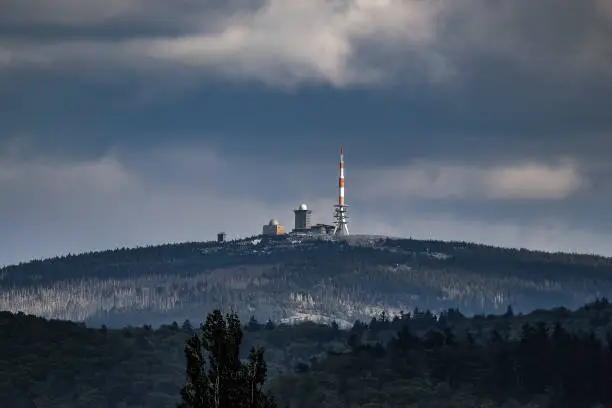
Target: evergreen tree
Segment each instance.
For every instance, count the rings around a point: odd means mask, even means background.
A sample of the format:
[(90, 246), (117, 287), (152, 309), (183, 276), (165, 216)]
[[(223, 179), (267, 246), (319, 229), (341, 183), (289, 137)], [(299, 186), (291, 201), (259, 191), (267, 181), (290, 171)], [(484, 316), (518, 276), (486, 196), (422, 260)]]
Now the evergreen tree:
[(246, 326), (246, 330), (249, 332), (255, 332), (260, 330), (262, 326), (256, 319), (253, 315), (250, 319)]
[(504, 317), (509, 318), (514, 317), (514, 311), (511, 305), (508, 305), (507, 308), (506, 313), (505, 311)]
[(177, 408), (275, 408), (276, 405), (272, 397), (265, 394), (262, 389), (266, 379), (267, 367), (263, 357), (264, 349), (252, 349), (247, 362), (241, 362), (239, 354), (243, 334), (239, 319), (235, 313), (226, 314), (225, 318), (219, 310), (215, 310), (208, 316), (204, 325), (187, 341), (185, 349), (186, 361), (186, 384), (181, 390), (182, 401)]

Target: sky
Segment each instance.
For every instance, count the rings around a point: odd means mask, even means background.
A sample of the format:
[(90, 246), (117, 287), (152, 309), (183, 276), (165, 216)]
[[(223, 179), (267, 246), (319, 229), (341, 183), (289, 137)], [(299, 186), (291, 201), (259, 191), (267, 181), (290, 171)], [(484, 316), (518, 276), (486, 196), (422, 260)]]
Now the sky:
[(612, 0), (186, 0), (3, 0), (0, 13), (0, 265), (65, 254), (117, 247), (215, 239), (217, 231), (226, 231), (229, 238), (255, 235), (271, 217), (292, 228), (294, 208), (303, 202), (311, 206), (313, 222), (330, 223), (337, 190), (339, 147), (344, 146), (346, 167), (346, 202), (351, 205), (350, 232), (479, 242), (499, 246), (612, 255), (612, 160), (612, 41)]

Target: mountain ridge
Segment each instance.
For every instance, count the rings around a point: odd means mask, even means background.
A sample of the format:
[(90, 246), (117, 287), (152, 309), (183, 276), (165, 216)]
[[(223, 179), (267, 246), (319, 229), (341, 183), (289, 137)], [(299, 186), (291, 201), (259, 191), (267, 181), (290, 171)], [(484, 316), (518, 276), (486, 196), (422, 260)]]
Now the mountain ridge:
[[(527, 252), (540, 255), (568, 255), (577, 257), (612, 260), (612, 257), (594, 253), (562, 251), (549, 251), (538, 249), (530, 249), (522, 247), (508, 247), (468, 241), (429, 239), (371, 234), (354, 234), (347, 237), (315, 236), (301, 236), (288, 234), (277, 238), (300, 241), (304, 239), (325, 241), (342, 240), (350, 241), (369, 240), (376, 240), (381, 241), (388, 240), (421, 242), (436, 245), (462, 245), (484, 249), (510, 251)], [(0, 277), (7, 270), (50, 261), (80, 257), (102, 255), (119, 252), (132, 252), (147, 251), (160, 248), (177, 248), (185, 246), (193, 246), (216, 247), (220, 245), (217, 241), (211, 240), (209, 241), (189, 241), (173, 242), (145, 245), (138, 245), (131, 247), (119, 247), (72, 253), (43, 258), (36, 258), (12, 264), (0, 265)], [(225, 241), (221, 245), (245, 243), (265, 238), (272, 239), (277, 237), (266, 237), (262, 235), (254, 235), (246, 237)]]
[(235, 308), (243, 320), (253, 315), (259, 320), (296, 321), (310, 318), (322, 321), (335, 320), (345, 325), (377, 315), (384, 310), (391, 315), (416, 308), (436, 310), (458, 307), (468, 313), (499, 312), (511, 304), (518, 312), (561, 305), (572, 307), (612, 294), (612, 258), (582, 254), (554, 253), (497, 247), (460, 241), (419, 240), (381, 236), (359, 235), (342, 238), (288, 235), (279, 237), (256, 236), (225, 242), (193, 242), (101, 251), (51, 258), (0, 268), (0, 310), (20, 311), (46, 317), (87, 322), (93, 325), (159, 324), (200, 316), (214, 305)]

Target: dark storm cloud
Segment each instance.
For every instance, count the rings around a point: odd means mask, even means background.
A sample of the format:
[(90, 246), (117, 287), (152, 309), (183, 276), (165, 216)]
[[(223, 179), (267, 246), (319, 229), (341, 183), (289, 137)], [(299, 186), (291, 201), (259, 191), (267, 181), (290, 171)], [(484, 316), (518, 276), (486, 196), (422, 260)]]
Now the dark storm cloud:
[(81, 2), (70, 0), (8, 0), (3, 3), (0, 19), (0, 35), (41, 39), (94, 38), (105, 36), (111, 39), (117, 39), (142, 35), (186, 34), (203, 30), (202, 23), (208, 23), (209, 28), (213, 27), (216, 17), (239, 10), (252, 13), (264, 5), (264, 0), (183, 0), (179, 1), (157, 0), (124, 0), (120, 1), (92, 0)]
[[(6, 38), (36, 36), (37, 31), (43, 31), (45, 43), (68, 38), (81, 40), (98, 39), (88, 46), (104, 47), (104, 34), (112, 41), (132, 38), (157, 40), (166, 34), (170, 43), (139, 43), (142, 47), (130, 50), (121, 59), (151, 57), (174, 60), (207, 70), (221, 70), (220, 75), (237, 75), (279, 84), (292, 82), (285, 77), (294, 76), (297, 82), (318, 79), (341, 87), (358, 83), (400, 82), (417, 83), (430, 82), (460, 87), (468, 79), (481, 76), (480, 66), (498, 62), (498, 68), (511, 67), (519, 71), (540, 72), (542, 78), (568, 79), (610, 75), (610, 21), (609, 2), (602, 0), (571, 1), (509, 2), (475, 0), (453, 1), (391, 1), (387, 3), (315, 0), (306, 5), (294, 0), (284, 1), (182, 2), (129, 0), (121, 2), (93, 1), (85, 3), (66, 0), (9, 1), (0, 20)], [(64, 58), (84, 49), (66, 40), (63, 49), (45, 50)], [(27, 44), (30, 49), (22, 53), (21, 59), (45, 51), (33, 44)], [(127, 44), (115, 43), (118, 53)]]
[[(293, 146), (312, 160), (321, 151), (350, 141), (355, 147), (356, 158), (363, 162), (404, 161), (412, 157), (435, 156), (459, 159), (504, 160), (518, 156), (582, 155), (600, 154), (610, 147), (612, 82), (604, 79), (610, 72), (610, 17), (605, 11), (606, 2), (557, 3), (497, 2), (464, 1), (442, 3), (431, 39), (424, 44), (408, 39), (402, 30), (377, 36), (377, 30), (350, 37), (355, 51), (347, 61), (358, 71), (376, 64), (388, 74), (380, 83), (340, 90), (323, 87), (303, 87), (290, 93), (261, 87), (248, 82), (244, 85), (196, 81), (183, 70), (169, 72), (161, 81), (140, 83), (114, 69), (113, 49), (123, 47), (113, 35), (129, 38), (159, 38), (167, 30), (185, 33), (219, 31), (225, 20), (215, 25), (213, 17), (243, 10), (246, 15), (261, 8), (261, 4), (229, 3), (224, 6), (201, 2), (188, 2), (172, 8), (161, 0), (146, 8), (133, 1), (103, 14), (93, 12), (102, 4), (79, 5), (73, 15), (67, 12), (70, 2), (58, 2), (65, 12), (31, 14), (42, 8), (9, 5), (1, 27), (19, 27), (30, 34), (45, 26), (46, 44), (70, 44), (60, 30), (75, 30), (73, 39), (102, 39), (108, 33), (108, 45), (101, 54), (111, 59), (96, 60), (96, 42), (91, 44), (91, 51), (71, 56), (74, 64), (59, 68), (10, 71), (1, 86), (3, 110), (0, 114), (6, 128), (3, 137), (27, 134), (44, 136), (42, 143), (106, 149), (118, 143), (150, 143), (170, 137), (190, 139), (203, 137), (220, 146), (238, 151), (282, 154)], [(432, 67), (422, 62), (435, 57), (449, 69), (449, 77), (434, 81), (427, 75)], [(186, 93), (178, 96), (163, 87), (182, 81)], [(166, 72), (163, 63), (156, 69), (154, 60), (146, 72)], [(152, 101), (139, 104), (137, 96), (154, 94)], [(141, 56), (123, 53), (120, 59), (133, 58), (135, 64)], [(388, 78), (396, 89), (388, 89)], [(7, 42), (13, 38), (5, 31)], [(50, 35), (55, 28), (59, 37)]]
[(344, 144), (351, 159), (363, 165), (376, 165), (406, 162), (412, 158), (435, 157), (450, 160), (497, 162), (529, 157), (545, 160), (549, 157), (576, 155), (581, 157), (605, 159), (612, 140), (608, 132), (612, 127), (605, 107), (612, 103), (596, 105), (591, 113), (576, 100), (573, 110), (561, 104), (554, 115), (535, 105), (523, 115), (502, 107), (494, 118), (490, 115), (492, 97), (473, 104), (460, 112), (438, 97), (406, 98), (387, 94), (383, 92), (311, 90), (288, 94), (253, 88), (231, 90), (209, 86), (185, 96), (178, 102), (139, 105), (131, 102), (133, 87), (99, 86), (63, 81), (50, 84), (38, 79), (16, 88), (8, 108), (0, 113), (5, 132), (2, 137), (13, 136), (38, 138), (31, 143), (51, 150), (55, 146), (64, 149), (105, 151), (118, 144), (136, 149), (170, 139), (182, 143), (192, 140), (206, 141), (231, 155), (275, 156), (277, 161), (324, 163), (335, 156), (339, 145)]

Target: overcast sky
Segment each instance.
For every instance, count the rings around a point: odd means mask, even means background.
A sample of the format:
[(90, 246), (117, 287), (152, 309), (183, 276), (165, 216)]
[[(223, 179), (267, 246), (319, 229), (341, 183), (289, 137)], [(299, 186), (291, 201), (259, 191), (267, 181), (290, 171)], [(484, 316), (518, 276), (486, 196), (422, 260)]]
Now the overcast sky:
[(303, 201), (313, 209), (313, 221), (330, 223), (336, 197), (338, 149), (344, 145), (346, 165), (346, 200), (351, 206), (351, 232), (474, 241), (496, 245), (612, 255), (612, 40), (612, 0), (3, 0), (0, 9), (0, 265), (61, 254), (125, 246), (212, 239), (222, 229), (231, 238), (256, 234), (271, 217), (292, 228), (294, 208)]

